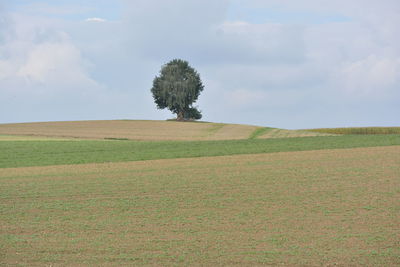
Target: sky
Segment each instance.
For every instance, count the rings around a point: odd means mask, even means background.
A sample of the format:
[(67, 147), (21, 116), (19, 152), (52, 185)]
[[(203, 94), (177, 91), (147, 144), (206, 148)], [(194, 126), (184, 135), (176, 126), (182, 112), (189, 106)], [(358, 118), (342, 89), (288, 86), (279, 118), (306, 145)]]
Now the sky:
[(159, 74), (162, 65), (175, 58), (185, 59), (199, 72), (205, 88), (196, 104), (202, 112), (204, 121), (247, 124), (290, 129), (365, 126), (400, 126), (400, 0), (201, 0), (0, 0), (0, 123), (44, 121), (122, 119), (164, 120), (175, 117), (167, 110), (157, 110), (150, 91), (154, 77)]

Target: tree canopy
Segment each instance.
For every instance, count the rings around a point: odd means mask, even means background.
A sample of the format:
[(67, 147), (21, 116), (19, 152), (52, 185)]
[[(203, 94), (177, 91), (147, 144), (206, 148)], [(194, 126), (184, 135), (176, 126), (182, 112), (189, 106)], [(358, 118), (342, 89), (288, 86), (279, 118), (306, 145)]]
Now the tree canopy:
[(155, 77), (151, 90), (153, 97), (158, 109), (169, 109), (172, 113), (177, 114), (177, 121), (188, 120), (193, 120), (201, 119), (202, 115), (200, 111), (195, 107), (193, 105), (197, 100), (204, 87), (201, 81), (200, 76), (196, 70), (190, 66), (188, 62), (180, 59), (175, 59), (161, 67), (160, 75)]

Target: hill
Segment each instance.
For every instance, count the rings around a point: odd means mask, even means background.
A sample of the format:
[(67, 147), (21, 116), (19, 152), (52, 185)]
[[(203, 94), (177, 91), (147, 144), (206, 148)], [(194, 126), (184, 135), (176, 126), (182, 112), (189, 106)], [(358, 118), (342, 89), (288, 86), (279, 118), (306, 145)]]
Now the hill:
[[(171, 140), (190, 141), (213, 140), (233, 140), (255, 138), (271, 138), (288, 137), (311, 136), (332, 135), (316, 132), (312, 132), (266, 128), (257, 126), (234, 124), (199, 122), (154, 121), (144, 120), (103, 120), (99, 121), (76, 121), (54, 122), (21, 123), (11, 124), (0, 124), (0, 139), (15, 139), (15, 136), (44, 137), (68, 138), (91, 139), (121, 139), (151, 141), (164, 141)], [(9, 135), (15, 135), (11, 138)]]

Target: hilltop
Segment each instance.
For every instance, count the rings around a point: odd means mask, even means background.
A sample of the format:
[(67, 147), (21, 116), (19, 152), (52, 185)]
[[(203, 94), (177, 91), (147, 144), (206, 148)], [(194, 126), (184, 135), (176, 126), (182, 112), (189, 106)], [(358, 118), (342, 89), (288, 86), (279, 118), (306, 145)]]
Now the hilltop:
[(10, 124), (0, 124), (0, 139), (15, 139), (17, 135), (32, 138), (48, 137), (55, 138), (101, 139), (122, 139), (148, 141), (186, 141), (219, 140), (260, 139), (269, 138), (292, 137), (331, 135), (330, 134), (300, 130), (287, 130), (248, 125), (204, 122), (189, 122), (138, 120), (101, 120), (97, 121), (75, 121), (53, 122), (20, 123)]

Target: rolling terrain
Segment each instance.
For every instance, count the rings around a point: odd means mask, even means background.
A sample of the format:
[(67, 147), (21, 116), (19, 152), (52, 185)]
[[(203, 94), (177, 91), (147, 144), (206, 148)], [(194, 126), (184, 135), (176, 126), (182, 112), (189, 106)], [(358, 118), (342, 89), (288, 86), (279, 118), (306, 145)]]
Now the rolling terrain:
[(259, 266), (264, 265), (305, 266), (400, 266), (399, 232), (400, 210), (400, 134), (338, 135), (338, 131), (315, 133), (305, 130), (289, 130), (252, 126), (209, 123), (189, 123), (150, 121), (88, 121), (15, 124), (0, 124), (0, 266)]
[(198, 122), (155, 121), (121, 120), (115, 120), (113, 121), (81, 121), (59, 122), (20, 123), (14, 124), (0, 124), (0, 140), (2, 139), (1, 135), (6, 136), (14, 135), (18, 136), (64, 138), (91, 139), (124, 139), (144, 141), (190, 141), (213, 140), (231, 140), (248, 139), (256, 132), (258, 138), (300, 137), (298, 136), (325, 136), (333, 134), (314, 132), (266, 128), (257, 126), (233, 124)]

